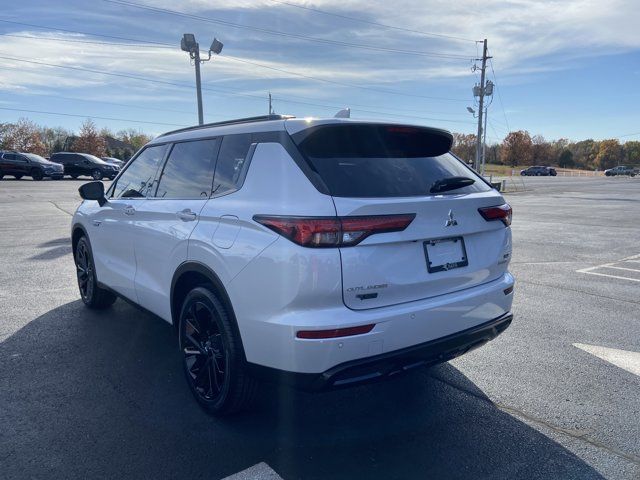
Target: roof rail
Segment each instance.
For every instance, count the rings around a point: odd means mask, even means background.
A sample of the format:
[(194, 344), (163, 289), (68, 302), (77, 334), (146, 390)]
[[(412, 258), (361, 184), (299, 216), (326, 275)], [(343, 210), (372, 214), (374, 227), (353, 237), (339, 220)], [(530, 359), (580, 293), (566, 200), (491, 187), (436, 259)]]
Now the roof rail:
[(276, 120), (284, 120), (296, 117), (292, 115), (282, 115), (270, 114), (272, 115), (267, 115), (235, 119), (198, 125), (175, 130), (163, 133), (159, 137), (182, 132), (213, 127), (220, 126), (240, 124)]

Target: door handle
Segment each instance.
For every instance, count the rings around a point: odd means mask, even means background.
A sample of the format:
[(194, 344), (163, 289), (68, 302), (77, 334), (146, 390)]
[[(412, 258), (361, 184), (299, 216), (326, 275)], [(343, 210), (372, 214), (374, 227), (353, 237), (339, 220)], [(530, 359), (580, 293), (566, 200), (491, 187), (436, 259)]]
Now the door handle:
[(197, 216), (195, 212), (193, 212), (189, 209), (184, 209), (184, 210), (177, 212), (176, 213), (178, 217), (179, 218), (183, 221), (187, 222), (188, 221), (193, 221), (195, 220)]
[(100, 226), (102, 222), (99, 220), (92, 220), (92, 222), (93, 226), (98, 227)]
[(136, 210), (135, 209), (133, 206), (129, 205), (128, 205), (124, 207), (124, 213), (127, 215), (134, 215)]

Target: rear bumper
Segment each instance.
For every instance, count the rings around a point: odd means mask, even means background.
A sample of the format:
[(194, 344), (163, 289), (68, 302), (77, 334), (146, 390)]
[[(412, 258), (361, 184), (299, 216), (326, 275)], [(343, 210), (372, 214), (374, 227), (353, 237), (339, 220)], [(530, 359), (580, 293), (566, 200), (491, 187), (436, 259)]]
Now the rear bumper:
[(417, 367), (432, 365), (450, 360), (481, 346), (495, 338), (510, 326), (514, 315), (508, 313), (480, 325), (437, 339), (395, 351), (342, 363), (322, 373), (301, 373), (289, 372), (249, 363), (252, 373), (261, 379), (290, 386), (307, 391), (318, 391), (349, 386), (362, 383), (381, 380), (407, 371)]

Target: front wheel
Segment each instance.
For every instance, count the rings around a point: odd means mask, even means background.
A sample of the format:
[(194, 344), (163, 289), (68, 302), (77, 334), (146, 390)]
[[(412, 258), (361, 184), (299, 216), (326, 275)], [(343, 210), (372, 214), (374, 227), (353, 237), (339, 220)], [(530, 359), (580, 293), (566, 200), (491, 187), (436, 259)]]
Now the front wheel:
[(91, 175), (94, 180), (102, 180), (103, 176), (102, 172), (100, 170), (96, 169), (97, 170), (93, 170)]
[(37, 169), (33, 169), (31, 172), (31, 176), (33, 180), (37, 181), (41, 181), (43, 178), (44, 177), (42, 171)]
[(24, 175), (14, 175), (14, 176), (16, 180), (20, 180), (23, 176)]
[(204, 287), (196, 287), (188, 293), (183, 303), (179, 319), (179, 345), (183, 358), (183, 368), (189, 387), (199, 404), (209, 413), (220, 416), (230, 414), (247, 408), (253, 402), (257, 389), (256, 380), (247, 373), (243, 355), (241, 341), (235, 333), (228, 313), (223, 305), (211, 291)]
[(95, 271), (95, 265), (93, 260), (91, 248), (87, 237), (83, 236), (79, 240), (74, 253), (79, 290), (83, 301), (86, 306), (93, 309), (104, 309), (112, 305), (115, 301), (116, 297), (113, 293), (98, 286)]

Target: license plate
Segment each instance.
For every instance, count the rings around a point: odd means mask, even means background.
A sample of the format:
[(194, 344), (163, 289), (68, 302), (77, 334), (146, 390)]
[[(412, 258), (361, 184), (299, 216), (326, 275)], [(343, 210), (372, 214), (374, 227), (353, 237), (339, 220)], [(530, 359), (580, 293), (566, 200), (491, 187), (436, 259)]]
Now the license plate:
[(452, 237), (448, 238), (433, 240), (423, 242), (428, 272), (431, 273), (446, 271), (467, 266), (468, 262), (464, 241), (462, 237)]

